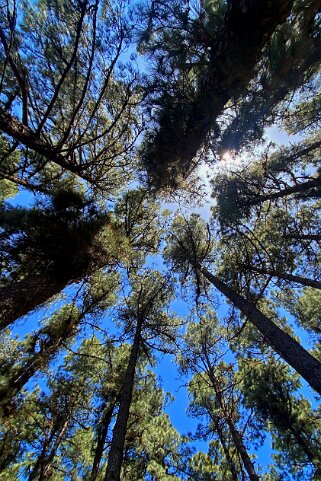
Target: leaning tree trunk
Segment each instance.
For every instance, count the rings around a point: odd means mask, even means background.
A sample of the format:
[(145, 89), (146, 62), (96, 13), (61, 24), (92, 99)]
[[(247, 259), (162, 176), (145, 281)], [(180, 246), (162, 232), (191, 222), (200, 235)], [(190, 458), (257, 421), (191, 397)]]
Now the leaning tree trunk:
[(228, 464), (230, 473), (233, 481), (239, 481), (237, 470), (235, 464), (232, 459), (230, 453), (226, 444), (222, 428), (221, 427), (218, 420), (214, 418), (212, 418), (212, 420), (215, 430), (217, 433), (226, 459)]
[[(28, 477), (28, 481), (33, 481), (36, 479), (39, 481), (47, 481), (51, 476), (50, 468), (51, 468), (53, 460), (63, 439), (63, 437), (69, 425), (70, 421), (69, 415), (65, 420), (60, 427), (53, 426), (52, 432), (48, 441), (44, 443), (43, 448), (37, 460), (37, 461)], [(50, 444), (53, 440), (56, 435), (56, 438), (50, 451), (47, 453), (48, 448)]]
[[(77, 326), (82, 318), (81, 314), (76, 320), (69, 316), (61, 323), (61, 335), (57, 337), (57, 334), (42, 342), (41, 345), (40, 351), (35, 353), (18, 369), (13, 369), (14, 375), (9, 377), (8, 382), (0, 387), (0, 406), (5, 407), (11, 404), (15, 396), (20, 392), (23, 387), (39, 369), (48, 365), (50, 361), (56, 354), (66, 341), (75, 334)], [(41, 334), (46, 333), (46, 328), (45, 328), (38, 331), (34, 336), (35, 343), (41, 336)]]
[(105, 476), (105, 481), (119, 481), (124, 451), (125, 439), (134, 384), (136, 365), (139, 353), (141, 338), (141, 331), (143, 323), (143, 319), (138, 319), (134, 340), (131, 350), (129, 361), (124, 379), (120, 398), (119, 409), (115, 425), (113, 431), (111, 446), (109, 454), (108, 463)]
[(53, 276), (34, 276), (18, 282), (10, 284), (0, 289), (0, 331), (4, 329), (14, 322), (14, 321), (27, 314), (34, 309), (43, 304), (55, 295), (61, 292), (69, 282), (55, 279)]
[(313, 389), (321, 395), (321, 363), (307, 351), (292, 337), (281, 329), (270, 319), (261, 312), (256, 306), (208, 271), (207, 269), (196, 263), (196, 268), (203, 274), (206, 279), (231, 301), (233, 305), (239, 309), (260, 332), (273, 349), (295, 370), (308, 382)]

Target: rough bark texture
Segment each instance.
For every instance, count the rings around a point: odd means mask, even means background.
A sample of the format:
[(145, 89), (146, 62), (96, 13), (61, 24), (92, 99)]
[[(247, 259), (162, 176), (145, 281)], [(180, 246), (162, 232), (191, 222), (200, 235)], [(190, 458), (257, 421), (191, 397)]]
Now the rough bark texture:
[(38, 276), (40, 277), (35, 276), (16, 283), (10, 284), (0, 290), (0, 331), (4, 329), (16, 320), (25, 315), (32, 310), (46, 302), (52, 297), (62, 291), (67, 284), (67, 282), (58, 281), (52, 277)]
[(113, 431), (111, 446), (109, 454), (108, 463), (105, 476), (105, 481), (120, 481), (121, 466), (122, 464), (127, 427), (134, 384), (135, 372), (140, 346), (143, 319), (139, 319), (137, 323), (136, 331), (125, 376), (121, 394), (118, 413), (115, 425)]
[(244, 297), (236, 292), (218, 278), (212, 274), (205, 268), (200, 265), (196, 265), (197, 269), (202, 273), (207, 280), (211, 283), (239, 309), (260, 332), (275, 351), (295, 370), (308, 382), (313, 389), (321, 395), (321, 363), (311, 355), (294, 339), (275, 324), (250, 302)]
[[(178, 132), (179, 127), (176, 121), (168, 122), (162, 122), (162, 113), (160, 117), (160, 125), (146, 154), (144, 162), (151, 176), (158, 180), (159, 184), (165, 185), (169, 181), (165, 172), (186, 177), (193, 168), (193, 160), (201, 147), (205, 142), (208, 134), (215, 124), (217, 117), (221, 114), (226, 103), (232, 98), (238, 98), (252, 77), (254, 67), (260, 57), (263, 47), (269, 39), (277, 26), (286, 20), (291, 11), (293, 0), (231, 0), (222, 27), (213, 40), (210, 56), (210, 64), (203, 77), (199, 79), (197, 92), (192, 102), (186, 106), (186, 117), (184, 121), (184, 130)], [(180, 99), (176, 99), (170, 117), (175, 120), (182, 110)]]

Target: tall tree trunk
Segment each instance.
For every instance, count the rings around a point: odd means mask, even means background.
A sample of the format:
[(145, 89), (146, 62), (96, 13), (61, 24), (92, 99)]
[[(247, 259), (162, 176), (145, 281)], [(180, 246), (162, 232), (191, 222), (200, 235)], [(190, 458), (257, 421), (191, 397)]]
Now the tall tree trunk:
[(99, 472), (99, 468), (103, 454), (105, 444), (109, 428), (115, 408), (116, 404), (116, 393), (113, 393), (111, 397), (114, 397), (114, 399), (108, 406), (108, 400), (105, 404), (104, 411), (97, 430), (97, 444), (95, 450), (94, 460), (89, 481), (96, 481)]
[(276, 277), (280, 279), (288, 280), (288, 281), (300, 284), (304, 286), (310, 287), (318, 289), (321, 289), (321, 282), (316, 280), (296, 275), (285, 273), (278, 270), (272, 269), (261, 268), (250, 266), (249, 270), (259, 273), (259, 274), (268, 275), (272, 277)]
[(256, 306), (208, 271), (198, 263), (195, 266), (204, 276), (213, 285), (224, 295), (231, 301), (233, 305), (239, 309), (262, 334), (266, 340), (277, 353), (295, 370), (306, 380), (311, 387), (321, 395), (321, 363), (304, 349), (295, 339), (281, 329), (270, 319), (261, 312)]
[(43, 304), (55, 295), (59, 293), (65, 288), (69, 281), (60, 281), (51, 276), (34, 276), (18, 282), (10, 284), (0, 289), (0, 331), (7, 327), (16, 320), (30, 312), (30, 311)]
[(213, 373), (213, 369), (209, 362), (208, 355), (204, 353), (206, 357), (207, 367), (207, 373), (209, 377), (222, 413), (224, 419), (227, 424), (235, 447), (241, 459), (245, 469), (249, 477), (250, 481), (260, 481), (260, 477), (256, 473), (253, 464), (245, 446), (243, 442), (242, 436), (236, 427), (233, 421), (231, 415), (227, 411), (222, 393), (217, 381), (215, 374)]
[(115, 425), (113, 431), (111, 446), (108, 459), (108, 463), (105, 476), (105, 481), (119, 481), (124, 451), (125, 439), (134, 384), (135, 373), (136, 365), (139, 353), (141, 338), (141, 331), (143, 323), (143, 318), (137, 320), (137, 323), (135, 335), (131, 350), (129, 361), (123, 383), (121, 396), (120, 397), (119, 409)]

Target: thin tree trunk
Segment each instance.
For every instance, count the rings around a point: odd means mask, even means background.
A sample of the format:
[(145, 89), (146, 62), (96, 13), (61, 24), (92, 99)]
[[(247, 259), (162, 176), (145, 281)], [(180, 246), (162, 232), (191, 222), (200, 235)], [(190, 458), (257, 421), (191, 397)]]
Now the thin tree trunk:
[[(70, 422), (70, 417), (68, 417), (59, 428), (54, 425), (50, 436), (48, 440), (44, 442), (44, 444), (40, 454), (30, 474), (29, 473), (28, 481), (33, 481), (38, 478), (38, 481), (46, 481), (49, 479), (50, 475), (49, 469), (60, 445), (63, 437)], [(51, 450), (47, 456), (47, 451), (54, 438), (57, 433), (56, 439)]]
[(226, 412), (226, 408), (224, 400), (219, 386), (218, 385), (217, 380), (213, 372), (212, 366), (210, 365), (208, 357), (206, 353), (204, 353), (206, 357), (207, 365), (207, 373), (209, 377), (222, 413), (224, 419), (227, 424), (235, 447), (242, 460), (245, 469), (249, 477), (250, 481), (260, 481), (260, 477), (256, 473), (252, 462), (244, 444), (243, 440), (241, 435), (234, 424), (230, 415)]
[(54, 458), (61, 443), (70, 421), (69, 417), (64, 423), (61, 428), (56, 439), (52, 448), (48, 456), (44, 459), (44, 463), (41, 466), (40, 470), (39, 481), (47, 481), (51, 476), (50, 468), (51, 468)]
[[(69, 316), (63, 323), (62, 333), (61, 337), (50, 338), (46, 341), (43, 341), (40, 346), (40, 351), (31, 356), (27, 361), (18, 371), (14, 370), (14, 376), (10, 377), (8, 383), (0, 388), (0, 406), (4, 406), (11, 403), (13, 398), (18, 394), (23, 387), (37, 371), (39, 368), (47, 365), (51, 359), (61, 347), (63, 343), (75, 333), (75, 329), (82, 317), (77, 318), (77, 323)], [(46, 329), (42, 329), (34, 335), (35, 343), (40, 337), (45, 330)]]
[(318, 289), (321, 289), (321, 282), (316, 280), (296, 275), (280, 272), (279, 270), (269, 269), (260, 268), (251, 266), (250, 270), (264, 275), (268, 275), (272, 277), (276, 277), (280, 279), (288, 280), (288, 281), (300, 284), (304, 286), (310, 287)]
[(108, 429), (110, 425), (116, 404), (116, 398), (114, 400), (108, 407), (108, 409), (106, 405), (105, 407), (101, 421), (99, 426), (97, 430), (97, 442), (93, 464), (91, 473), (89, 481), (96, 481), (99, 472), (99, 468), (103, 454), (105, 444), (108, 432)]
[(211, 418), (223, 449), (223, 451), (229, 466), (229, 468), (233, 481), (239, 481), (237, 471), (235, 465), (235, 464), (231, 458), (229, 451), (226, 445), (223, 432), (221, 426), (220, 426), (218, 421), (212, 417), (213, 418)]
[(121, 396), (120, 397), (119, 409), (115, 425), (113, 431), (111, 446), (109, 454), (108, 463), (105, 476), (105, 481), (119, 481), (124, 451), (125, 439), (126, 434), (134, 383), (136, 365), (139, 353), (141, 338), (141, 331), (143, 323), (143, 319), (138, 319), (133, 345), (132, 346), (129, 361), (123, 383)]
[(68, 282), (59, 281), (50, 276), (35, 276), (6, 286), (0, 289), (0, 332), (16, 320), (30, 312), (30, 311), (43, 304), (55, 295), (61, 292), (66, 286)]
[(246, 298), (239, 294), (199, 264), (198, 262), (195, 266), (204, 276), (213, 285), (232, 302), (234, 306), (238, 308), (262, 334), (271, 346), (286, 362), (304, 378), (313, 389), (321, 395), (321, 363), (307, 351), (292, 337), (281, 329), (250, 302)]

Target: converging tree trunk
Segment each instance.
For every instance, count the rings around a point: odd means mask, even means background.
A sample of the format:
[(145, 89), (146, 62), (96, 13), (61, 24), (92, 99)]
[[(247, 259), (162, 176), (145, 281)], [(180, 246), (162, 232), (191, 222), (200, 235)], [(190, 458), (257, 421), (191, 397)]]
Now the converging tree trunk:
[(95, 481), (99, 473), (99, 469), (104, 450), (105, 445), (109, 427), (111, 422), (116, 405), (117, 400), (116, 397), (116, 392), (109, 393), (108, 399), (105, 403), (101, 418), (97, 427), (97, 443), (96, 445), (94, 459), (90, 477), (90, 481)]
[(143, 318), (139, 318), (137, 322), (135, 335), (131, 350), (129, 361), (123, 383), (119, 406), (119, 410), (113, 432), (112, 440), (108, 459), (108, 463), (105, 476), (105, 481), (119, 481), (123, 458), (126, 433), (134, 384), (135, 372), (140, 348), (141, 338), (141, 331), (143, 323)]
[(243, 441), (242, 436), (235, 425), (232, 418), (231, 414), (227, 412), (225, 403), (222, 392), (217, 379), (209, 362), (208, 356), (204, 353), (206, 358), (207, 368), (207, 372), (212, 386), (215, 392), (216, 399), (219, 405), (221, 412), (226, 423), (228, 427), (235, 447), (238, 454), (241, 459), (245, 469), (249, 477), (250, 481), (260, 481), (260, 477), (256, 473), (252, 462)]
[(295, 370), (308, 382), (313, 389), (321, 395), (321, 363), (307, 351), (292, 337), (281, 329), (270, 319), (261, 312), (255, 305), (239, 294), (199, 264), (196, 264), (196, 268), (202, 273), (207, 280), (232, 302), (232, 304), (240, 310), (260, 332), (275, 351)]

